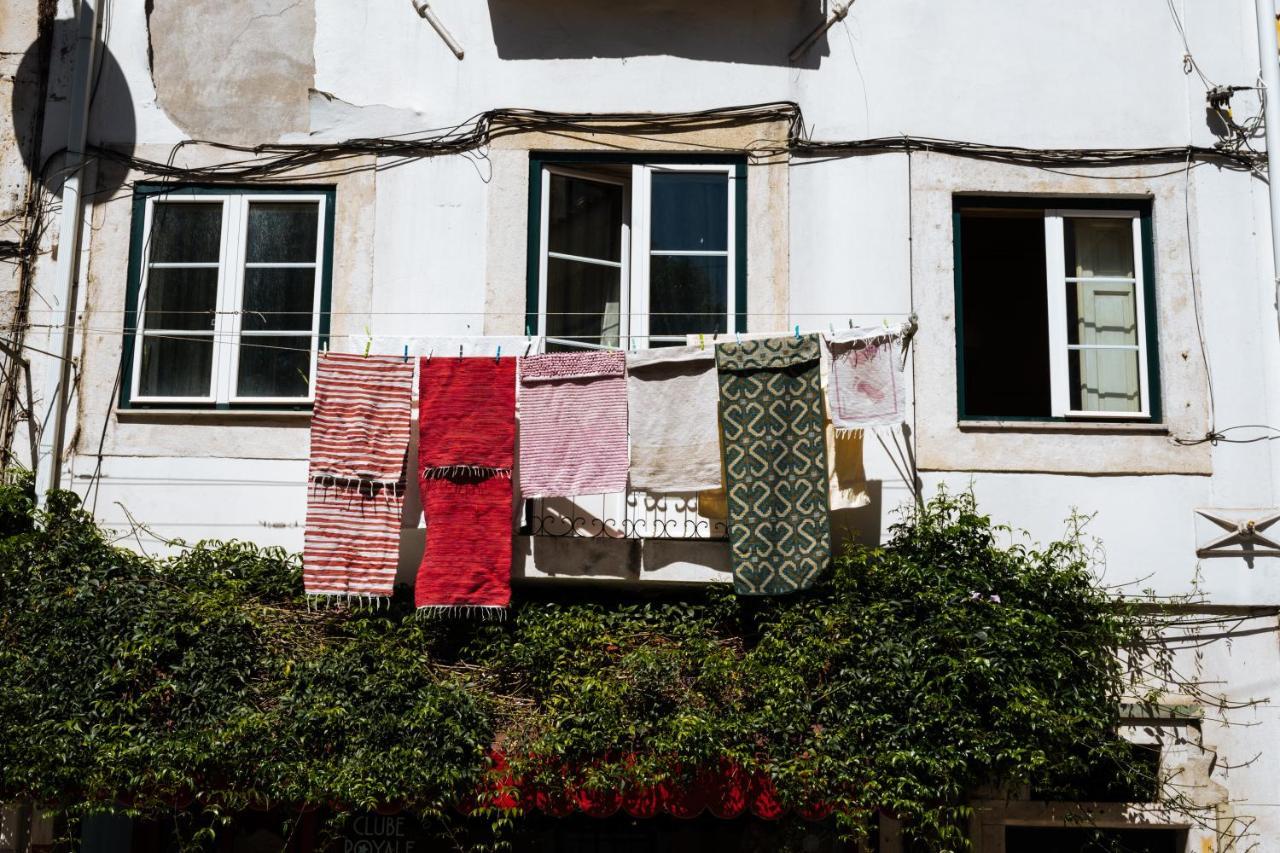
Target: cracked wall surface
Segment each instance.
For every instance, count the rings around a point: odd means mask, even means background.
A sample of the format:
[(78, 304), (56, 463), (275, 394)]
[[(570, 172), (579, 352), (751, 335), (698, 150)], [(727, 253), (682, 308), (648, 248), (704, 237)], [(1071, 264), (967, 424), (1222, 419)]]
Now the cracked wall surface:
[(309, 92), (314, 80), (315, 0), (183, 0), (152, 0), (147, 20), (153, 78), (159, 103), (172, 120), (193, 138), (245, 144), (273, 141), (287, 133), (307, 132), (309, 124)]

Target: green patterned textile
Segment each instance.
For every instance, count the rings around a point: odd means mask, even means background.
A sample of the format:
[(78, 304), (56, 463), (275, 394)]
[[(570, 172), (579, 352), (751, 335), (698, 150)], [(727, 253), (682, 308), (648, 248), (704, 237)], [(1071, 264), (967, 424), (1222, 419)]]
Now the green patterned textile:
[(831, 554), (823, 408), (819, 371), (819, 338), (814, 335), (725, 343), (716, 347), (732, 564), (736, 592), (746, 595), (778, 595), (808, 588), (829, 563)]

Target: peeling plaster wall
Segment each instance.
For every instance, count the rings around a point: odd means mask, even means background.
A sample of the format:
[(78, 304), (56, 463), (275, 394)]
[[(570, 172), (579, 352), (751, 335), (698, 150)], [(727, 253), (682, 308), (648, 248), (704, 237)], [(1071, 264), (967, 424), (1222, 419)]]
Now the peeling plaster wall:
[(305, 131), (309, 128), (308, 93), (314, 78), (313, 46), (315, 30), (315, 9), (312, 0), (239, 0), (229, 3), (218, 0), (155, 0), (147, 20), (153, 77), (159, 102), (169, 116), (192, 138), (249, 145), (277, 138), (282, 133)]

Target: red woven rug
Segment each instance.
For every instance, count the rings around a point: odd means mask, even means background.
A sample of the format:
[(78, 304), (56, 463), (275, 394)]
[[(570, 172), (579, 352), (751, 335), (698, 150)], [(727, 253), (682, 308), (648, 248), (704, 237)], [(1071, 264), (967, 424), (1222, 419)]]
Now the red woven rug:
[(422, 611), (485, 615), (509, 606), (513, 526), (512, 468), (515, 442), (515, 358), (434, 358), (421, 360), (419, 474), (426, 524), (426, 545), (415, 588), (415, 605)]

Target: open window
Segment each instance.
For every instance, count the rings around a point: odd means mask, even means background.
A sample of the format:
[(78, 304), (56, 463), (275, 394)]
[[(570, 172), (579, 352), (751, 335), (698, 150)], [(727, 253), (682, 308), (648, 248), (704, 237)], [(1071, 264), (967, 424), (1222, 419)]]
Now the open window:
[(955, 225), (961, 418), (1159, 420), (1159, 404), (1149, 203), (1133, 201), (1116, 203), (957, 197), (955, 204)]
[(608, 157), (596, 160), (537, 158), (532, 163), (529, 308), (528, 333), (546, 336), (550, 347), (633, 348), (685, 342), (688, 333), (720, 334), (745, 330), (745, 165), (731, 162), (633, 162)]
[(331, 191), (240, 191), (225, 188), (141, 189), (135, 199), (121, 402), (131, 406), (289, 407), (312, 402), (311, 381), (320, 340), (327, 332), (333, 200)]

